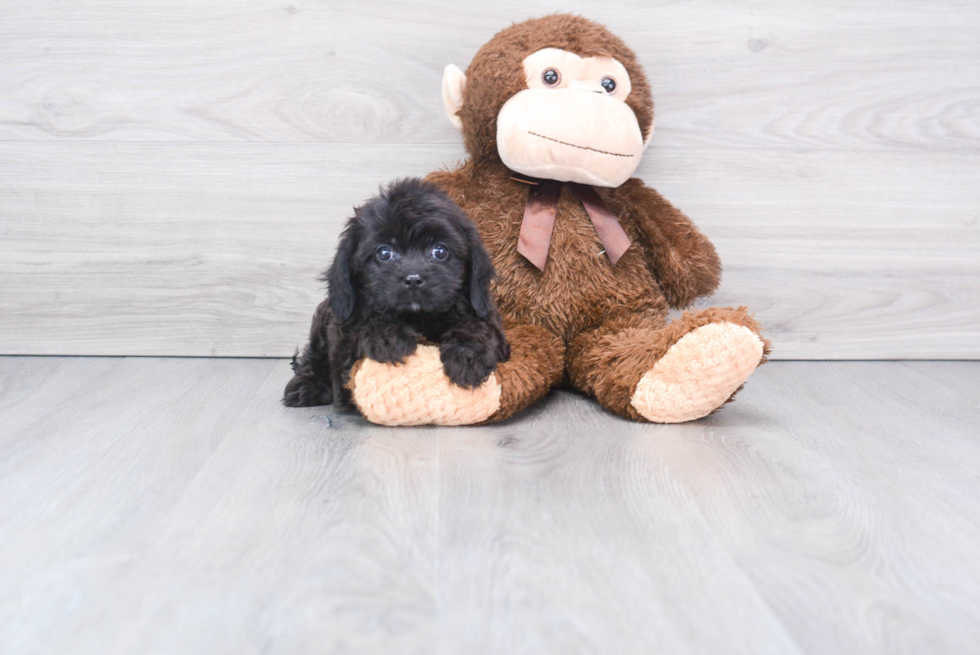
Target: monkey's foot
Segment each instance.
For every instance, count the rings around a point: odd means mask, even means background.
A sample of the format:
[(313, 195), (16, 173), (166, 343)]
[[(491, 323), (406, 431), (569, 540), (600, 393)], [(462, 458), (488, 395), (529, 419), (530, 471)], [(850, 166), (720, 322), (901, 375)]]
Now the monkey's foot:
[(762, 362), (764, 353), (764, 342), (757, 333), (747, 327), (726, 321), (706, 324), (687, 333), (671, 346), (655, 365), (642, 376), (631, 399), (631, 405), (641, 416), (652, 422), (663, 423), (680, 423), (704, 417), (727, 402)]
[(386, 426), (443, 425), (468, 425), (485, 421), (500, 408), (501, 387), (494, 372), (481, 386), (468, 390), (453, 384), (444, 373), (438, 346), (420, 344), (414, 354), (398, 365), (380, 363), (369, 359), (362, 359), (353, 369), (349, 384), (354, 404), (369, 421)]

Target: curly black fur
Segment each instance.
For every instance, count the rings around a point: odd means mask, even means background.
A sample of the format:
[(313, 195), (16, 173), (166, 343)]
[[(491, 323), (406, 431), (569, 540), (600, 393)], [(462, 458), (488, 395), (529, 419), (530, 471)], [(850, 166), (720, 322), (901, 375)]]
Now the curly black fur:
[(293, 358), (294, 376), (286, 386), (283, 403), (292, 407), (330, 404), (335, 399), (349, 403), (349, 392), (344, 388), (354, 363), (364, 357), (385, 363), (400, 363), (415, 351), (420, 339), (439, 343), (444, 370), (452, 383), (471, 389), (486, 380), (499, 362), (508, 360), (510, 349), (503, 332), (500, 315), (491, 301), (488, 288), (495, 272), (476, 229), (463, 211), (433, 184), (410, 177), (383, 188), (381, 194), (357, 209), (342, 232), (337, 254), (322, 279), (328, 283), (328, 297), (316, 310), (307, 347)]

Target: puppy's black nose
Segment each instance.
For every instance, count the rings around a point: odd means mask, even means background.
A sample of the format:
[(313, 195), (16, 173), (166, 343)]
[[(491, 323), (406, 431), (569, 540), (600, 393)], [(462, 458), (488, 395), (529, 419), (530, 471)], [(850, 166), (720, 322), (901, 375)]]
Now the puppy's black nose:
[(423, 286), (424, 280), (420, 275), (416, 274), (411, 274), (404, 277), (403, 282), (404, 285), (409, 288), (417, 288)]

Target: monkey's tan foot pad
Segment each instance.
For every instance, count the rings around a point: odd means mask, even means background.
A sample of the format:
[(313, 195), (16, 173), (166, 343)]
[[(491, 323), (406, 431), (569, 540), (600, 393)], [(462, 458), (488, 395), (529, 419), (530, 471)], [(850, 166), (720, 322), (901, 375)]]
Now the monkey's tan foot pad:
[(725, 403), (751, 375), (762, 361), (764, 348), (762, 339), (749, 328), (726, 322), (708, 324), (691, 331), (678, 340), (654, 366), (641, 377), (630, 403), (641, 416), (652, 422), (663, 423), (680, 423), (704, 417)]
[(468, 425), (485, 421), (500, 408), (501, 387), (494, 372), (479, 388), (465, 389), (452, 383), (444, 373), (439, 347), (431, 345), (419, 345), (416, 351), (401, 364), (384, 364), (368, 359), (361, 360), (355, 368), (350, 383), (353, 402), (364, 416), (373, 423), (389, 426), (442, 425)]

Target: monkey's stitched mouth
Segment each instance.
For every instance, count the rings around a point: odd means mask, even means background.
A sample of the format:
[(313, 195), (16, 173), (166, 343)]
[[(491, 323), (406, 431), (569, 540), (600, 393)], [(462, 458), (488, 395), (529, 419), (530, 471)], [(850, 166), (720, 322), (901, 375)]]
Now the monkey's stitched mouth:
[(620, 157), (625, 157), (629, 158), (635, 156), (631, 154), (623, 154), (605, 151), (600, 150), (586, 146), (582, 146), (566, 142), (530, 131), (526, 132), (534, 136), (558, 143), (564, 145), (608, 155)]

